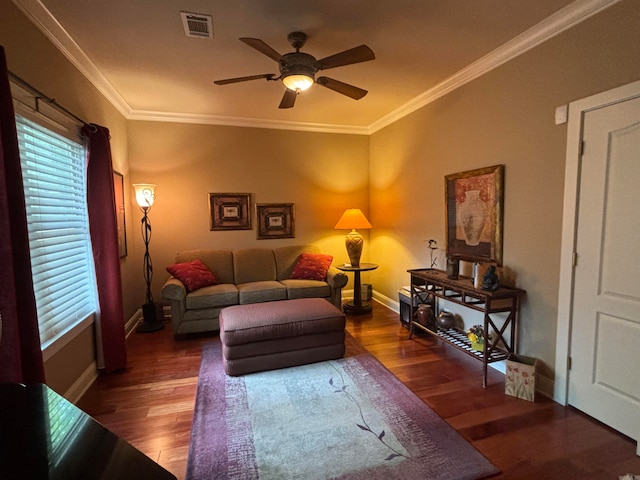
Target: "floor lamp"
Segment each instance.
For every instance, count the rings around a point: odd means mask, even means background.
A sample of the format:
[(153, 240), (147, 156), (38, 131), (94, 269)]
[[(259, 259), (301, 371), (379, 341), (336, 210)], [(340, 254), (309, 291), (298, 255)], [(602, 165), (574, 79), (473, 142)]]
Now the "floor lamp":
[(143, 267), (144, 278), (146, 283), (146, 303), (142, 306), (143, 318), (143, 322), (137, 327), (136, 331), (140, 333), (148, 333), (157, 331), (163, 329), (161, 306), (154, 303), (151, 291), (151, 282), (153, 274), (153, 269), (151, 259), (149, 252), (149, 246), (152, 231), (150, 222), (148, 216), (149, 211), (155, 200), (155, 184), (133, 184), (136, 200), (143, 213), (141, 224), (141, 228), (142, 236), (145, 248)]

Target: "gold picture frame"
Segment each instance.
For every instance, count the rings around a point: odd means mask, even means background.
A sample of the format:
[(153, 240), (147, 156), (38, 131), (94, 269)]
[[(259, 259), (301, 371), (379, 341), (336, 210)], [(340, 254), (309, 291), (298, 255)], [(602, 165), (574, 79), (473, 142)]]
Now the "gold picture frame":
[(446, 234), (446, 251), (449, 256), (469, 261), (490, 262), (502, 265), (502, 257), (504, 165), (496, 165), (445, 176)]
[(295, 215), (293, 203), (283, 203), (279, 204), (256, 204), (258, 226), (257, 231), (257, 239), (291, 238), (295, 238)]
[(251, 194), (247, 193), (209, 193), (210, 231), (233, 230), (249, 230), (252, 228), (251, 221)]

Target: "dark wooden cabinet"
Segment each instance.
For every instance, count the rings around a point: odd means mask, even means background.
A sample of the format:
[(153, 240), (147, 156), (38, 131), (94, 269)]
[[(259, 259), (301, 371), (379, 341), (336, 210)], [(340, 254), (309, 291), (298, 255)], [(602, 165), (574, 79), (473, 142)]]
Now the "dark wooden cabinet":
[[(518, 288), (501, 287), (493, 292), (478, 289), (473, 286), (473, 278), (461, 276), (456, 280), (449, 279), (444, 271), (433, 269), (413, 269), (408, 271), (411, 277), (410, 283), (412, 312), (409, 328), (411, 338), (416, 328), (436, 336), (451, 345), (481, 361), (483, 365), (483, 387), (486, 387), (487, 377), (487, 364), (497, 361), (505, 360), (511, 353), (515, 353), (517, 339), (518, 317), (521, 298), (526, 292)], [(437, 299), (443, 299), (482, 313), (483, 318), (482, 323), (487, 336), (483, 351), (474, 350), (464, 331), (455, 328), (445, 329), (437, 327), (432, 331), (417, 322), (415, 317), (416, 305), (423, 303), (432, 305), (436, 312), (439, 305)]]

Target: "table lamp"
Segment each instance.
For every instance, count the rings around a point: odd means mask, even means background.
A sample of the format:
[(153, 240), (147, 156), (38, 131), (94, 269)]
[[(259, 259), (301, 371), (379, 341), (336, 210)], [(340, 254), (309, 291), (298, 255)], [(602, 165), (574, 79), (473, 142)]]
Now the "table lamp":
[(141, 224), (142, 236), (145, 247), (144, 262), (144, 277), (146, 285), (146, 303), (142, 306), (143, 316), (143, 323), (139, 325), (136, 331), (140, 333), (148, 333), (160, 330), (164, 327), (162, 321), (162, 317), (158, 318), (159, 314), (159, 306), (155, 305), (153, 299), (151, 291), (151, 282), (153, 273), (153, 269), (151, 259), (149, 252), (149, 245), (151, 237), (151, 227), (148, 216), (149, 211), (155, 200), (155, 184), (132, 184), (135, 191), (136, 201), (143, 213)]
[(361, 234), (356, 231), (356, 229), (370, 229), (372, 226), (360, 209), (354, 208), (346, 210), (335, 226), (334, 229), (350, 229), (351, 231), (346, 237), (345, 242), (349, 258), (352, 266), (359, 267), (363, 244), (363, 238)]

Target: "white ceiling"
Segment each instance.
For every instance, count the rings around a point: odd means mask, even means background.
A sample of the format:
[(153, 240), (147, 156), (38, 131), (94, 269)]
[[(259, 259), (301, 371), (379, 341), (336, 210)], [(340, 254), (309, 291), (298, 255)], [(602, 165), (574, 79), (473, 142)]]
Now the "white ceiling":
[[(497, 66), (617, 1), (609, 0), (386, 0), (13, 0), (39, 26), (127, 118), (334, 131), (367, 134)], [(216, 87), (212, 80), (266, 73), (279, 73), (277, 63), (237, 39), (241, 37), (259, 38), (282, 54), (292, 51), (286, 36), (293, 31), (303, 31), (310, 37), (301, 51), (320, 58), (366, 43), (377, 55), (374, 61), (326, 70), (322, 74), (370, 91), (367, 96), (357, 101), (317, 85), (300, 95), (293, 110), (277, 108), (285, 88), (280, 82), (258, 80)], [(213, 40), (185, 36), (180, 11), (213, 15)]]

